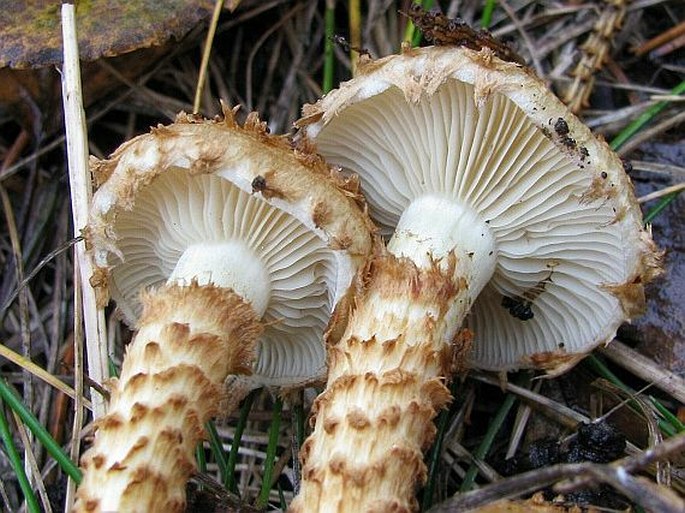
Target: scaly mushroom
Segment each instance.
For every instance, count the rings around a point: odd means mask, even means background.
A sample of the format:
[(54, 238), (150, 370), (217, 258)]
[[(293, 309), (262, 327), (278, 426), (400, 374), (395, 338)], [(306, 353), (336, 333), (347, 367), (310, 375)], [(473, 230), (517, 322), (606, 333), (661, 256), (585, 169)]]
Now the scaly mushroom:
[(314, 432), (303, 448), (303, 483), (292, 512), (406, 512), (415, 510), (414, 487), (426, 477), (421, 451), (434, 439), (433, 417), (451, 398), (444, 383), (456, 369), (472, 366), (503, 371), (530, 366), (554, 374), (568, 369), (596, 345), (610, 342), (619, 324), (639, 312), (643, 305), (643, 284), (658, 272), (658, 256), (619, 158), (563, 105), (532, 72), (516, 63), (503, 61), (486, 43), (475, 49), (445, 46), (406, 50), (402, 54), (360, 64), (357, 77), (305, 108), (298, 126), (328, 161), (358, 174), (374, 220), (390, 241), (361, 275), (347, 328), (339, 342), (330, 348), (328, 389), (317, 400)]
[(209, 121), (182, 114), (173, 125), (159, 127), (122, 145), (109, 160), (93, 162), (94, 174), (102, 184), (94, 196), (87, 238), (97, 271), (92, 281), (104, 304), (110, 293), (128, 321), (137, 325), (138, 333), (127, 349), (119, 379), (113, 381), (108, 415), (97, 421), (94, 445), (82, 458), (84, 477), (77, 494), (76, 511), (177, 512), (184, 508), (186, 482), (194, 467), (194, 450), (204, 433), (204, 423), (216, 413), (227, 375), (253, 372), (261, 384), (294, 385), (320, 379), (326, 368), (323, 334), (335, 303), (344, 298), (357, 266), (372, 249), (371, 223), (362, 207), (355, 180), (344, 180), (318, 157), (305, 151), (293, 151), (286, 139), (267, 135), (265, 124), (252, 114), (242, 127), (235, 122), (233, 112), (224, 108), (224, 121)]

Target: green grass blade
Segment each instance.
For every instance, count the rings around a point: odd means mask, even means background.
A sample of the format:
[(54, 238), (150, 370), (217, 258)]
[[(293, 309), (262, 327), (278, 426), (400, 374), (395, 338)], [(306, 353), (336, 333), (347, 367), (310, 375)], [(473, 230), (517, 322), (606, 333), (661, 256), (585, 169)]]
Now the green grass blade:
[[(402, 41), (410, 43), (412, 47), (416, 47), (420, 44), (422, 36), (421, 32), (416, 30), (414, 23), (410, 20), (409, 20), (405, 29), (405, 33)], [(414, 2), (420, 5), (425, 9), (429, 9), (433, 6), (434, 0), (421, 0)]]
[(119, 372), (117, 367), (111, 356), (108, 356), (107, 362), (109, 377), (112, 378), (118, 378), (119, 376)]
[(430, 453), (428, 467), (428, 477), (423, 491), (422, 506), (422, 511), (426, 511), (432, 506), (440, 460), (442, 452), (442, 445), (447, 428), (449, 419), (451, 413), (449, 409), (444, 409), (439, 413), (438, 424), (438, 430), (435, 442)]
[[(199, 473), (206, 473), (207, 467), (207, 463), (204, 449), (203, 442), (199, 442), (196, 447), (196, 457), (197, 469)], [(199, 484), (198, 486), (199, 490), (204, 488), (202, 484)]]
[(661, 198), (656, 205), (649, 210), (644, 216), (644, 223), (647, 224), (651, 223), (661, 212), (669, 206), (682, 191), (676, 191), (678, 192), (673, 192)]
[[(501, 428), (506, 418), (516, 401), (516, 396), (513, 394), (507, 394), (503, 402), (489, 425), (484, 438), (473, 454), (475, 459), (482, 460), (487, 456), (494, 441), (495, 437)], [(466, 492), (472, 489), (478, 472), (478, 469), (475, 463), (472, 463), (466, 473), (460, 488), (460, 492)]]
[[(412, 47), (417, 47), (421, 44), (422, 34), (420, 31), (415, 31), (411, 40)], [(434, 0), (423, 0), (422, 5), (427, 10), (433, 7)], [(413, 22), (412, 25), (413, 27)]]
[(676, 415), (675, 415), (669, 410), (657, 399), (651, 396), (648, 396), (650, 401), (654, 407), (658, 410), (665, 420), (665, 422), (669, 423), (677, 432), (681, 433), (685, 431), (685, 426)]
[[(641, 115), (622, 130), (609, 144), (612, 149), (617, 150), (639, 131), (646, 124), (669, 105), (672, 102), (666, 101), (661, 101), (656, 103), (649, 108)], [(654, 220), (667, 206), (671, 204), (680, 193), (680, 191), (665, 196), (649, 211), (645, 214), (644, 223), (648, 224)], [(685, 80), (670, 91), (670, 95), (679, 95), (685, 93)]]
[(235, 469), (237, 462), (240, 443), (244, 430), (246, 426), (250, 410), (255, 399), (260, 392), (260, 388), (252, 391), (245, 399), (243, 403), (238, 421), (235, 428), (234, 437), (228, 459), (224, 484), (227, 489), (234, 493), (240, 494), (235, 481)]
[(5, 401), (8, 405), (21, 419), (28, 428), (56, 461), (62, 469), (76, 484), (80, 484), (82, 477), (81, 471), (70, 459), (60, 446), (52, 437), (31, 412), (26, 408), (13, 390), (5, 380), (1, 378), (0, 383), (0, 398)]
[[(474, 458), (480, 460), (484, 460), (487, 456), (497, 434), (503, 425), (509, 413), (516, 402), (517, 398), (514, 394), (508, 393), (490, 424), (481, 443), (473, 454)], [(472, 489), (478, 472), (478, 469), (474, 461), (470, 466), (465, 475), (460, 488), (461, 493)], [(514, 382), (519, 385), (529, 387), (532, 377), (531, 372), (523, 372), (514, 377)]]
[(208, 434), (210, 446), (214, 459), (218, 466), (221, 482), (226, 482), (228, 454), (224, 448), (220, 437), (217, 431), (214, 421), (210, 421), (205, 424), (205, 428)]
[(496, 6), (496, 0), (486, 0), (484, 8), (481, 19), (481, 27), (487, 29), (491, 25), (492, 21), (492, 17), (494, 10)]
[(14, 444), (7, 419), (5, 415), (3, 399), (0, 399), (0, 436), (5, 446), (7, 456), (16, 476), (25, 499), (28, 511), (31, 513), (40, 513), (40, 506), (24, 470), (23, 463), (18, 451)]
[[(622, 130), (610, 143), (610, 147), (615, 150), (619, 149), (624, 144), (632, 137), (639, 132), (641, 128), (673, 102), (666, 101), (660, 101), (651, 106), (641, 115)], [(685, 92), (685, 80), (671, 90), (670, 94), (675, 96)]]
[(274, 467), (279, 436), (280, 431), (281, 417), (283, 402), (281, 398), (277, 397), (273, 407), (273, 416), (268, 434), (268, 442), (266, 451), (266, 455), (264, 463), (264, 471), (261, 489), (255, 504), (257, 508), (262, 509), (267, 506), (272, 485)]
[(335, 0), (327, 0), (325, 11), (325, 29), (324, 52), (324, 64), (322, 90), (324, 94), (329, 92), (333, 87), (334, 67), (335, 69), (334, 50), (335, 20)]
[(279, 496), (280, 507), (282, 511), (286, 511), (288, 505), (285, 496), (283, 488), (280, 483), (277, 483), (277, 488)]
[[(636, 393), (632, 388), (627, 385), (617, 376), (596, 356), (591, 354), (586, 359), (587, 364), (597, 372), (601, 376), (630, 395), (635, 395)], [(658, 421), (660, 429), (668, 436), (672, 436), (683, 430), (683, 423), (672, 424), (671, 419), (676, 418), (672, 415), (668, 415)], [(663, 412), (668, 411), (658, 400), (649, 397), (656, 410), (660, 412), (663, 417)], [(636, 406), (636, 403), (631, 401), (630, 404), (639, 411), (639, 407)]]

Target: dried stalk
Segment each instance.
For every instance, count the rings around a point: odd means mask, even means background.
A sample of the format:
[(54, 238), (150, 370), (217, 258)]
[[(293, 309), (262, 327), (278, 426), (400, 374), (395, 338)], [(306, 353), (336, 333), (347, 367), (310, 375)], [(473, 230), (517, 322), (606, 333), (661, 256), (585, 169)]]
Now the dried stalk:
[[(62, 20), (64, 47), (64, 67), (62, 77), (62, 92), (63, 96), (68, 165), (74, 229), (77, 236), (86, 225), (92, 191), (88, 165), (88, 153), (87, 132), (82, 99), (74, 9), (73, 4), (63, 4), (62, 9)], [(79, 261), (80, 283), (74, 283), (75, 289), (81, 289), (83, 300), (83, 308), (88, 366), (88, 373), (91, 379), (100, 384), (107, 378), (107, 352), (104, 311), (97, 307), (94, 290), (88, 285), (93, 272), (93, 267), (85, 251), (85, 242), (75, 244), (75, 258)], [(94, 418), (98, 418), (105, 414), (105, 400), (92, 388), (91, 395)]]

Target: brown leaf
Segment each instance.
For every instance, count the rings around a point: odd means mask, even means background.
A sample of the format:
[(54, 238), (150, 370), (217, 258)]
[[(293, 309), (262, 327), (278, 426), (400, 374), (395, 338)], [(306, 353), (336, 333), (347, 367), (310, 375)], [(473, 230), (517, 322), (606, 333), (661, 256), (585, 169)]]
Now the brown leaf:
[[(172, 38), (180, 39), (200, 21), (211, 15), (215, 0), (138, 0), (134, 2), (126, 0), (76, 0), (76, 20), (81, 60), (89, 61), (122, 54), (141, 48), (160, 45)], [(62, 58), (60, 10), (61, 0), (0, 0), (0, 67), (25, 68), (43, 67), (60, 63)]]

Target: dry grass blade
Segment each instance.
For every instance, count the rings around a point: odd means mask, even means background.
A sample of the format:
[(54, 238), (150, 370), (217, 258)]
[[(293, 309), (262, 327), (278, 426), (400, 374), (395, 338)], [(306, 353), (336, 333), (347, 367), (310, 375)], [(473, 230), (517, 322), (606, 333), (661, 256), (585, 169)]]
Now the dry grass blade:
[(544, 69), (542, 65), (537, 47), (526, 30), (523, 23), (519, 20), (514, 10), (508, 5), (506, 1), (502, 0), (500, 4), (512, 21), (524, 41), (532, 59), (534, 69), (540, 76), (544, 76)]
[(661, 134), (685, 122), (685, 110), (672, 116), (667, 117), (658, 123), (651, 127), (642, 131), (627, 143), (619, 149), (619, 154), (624, 155), (628, 155), (643, 143), (652, 140)]
[(675, 185), (667, 187), (649, 194), (640, 197), (638, 200), (639, 203), (643, 203), (657, 199), (670, 194), (679, 192), (685, 189), (685, 183), (680, 183)]
[[(517, 411), (516, 418), (512, 431), (506, 455), (506, 459), (513, 457), (518, 449), (525, 434), (531, 414), (532, 410), (531, 406), (525, 403), (520, 405)], [(532, 390), (533, 393), (539, 393), (543, 383), (542, 381), (538, 381), (533, 385)]]
[[(74, 390), (56, 377), (28, 359), (20, 355), (3, 345), (0, 345), (0, 355), (10, 361), (16, 364), (32, 374), (73, 399), (77, 398)], [(82, 400), (85, 406), (90, 409), (91, 408), (90, 401), (84, 398)]]
[(26, 474), (33, 476), (32, 482), (36, 489), (41, 500), (42, 506), (46, 513), (52, 513), (52, 509), (48, 498), (44, 482), (34, 454), (31, 449), (33, 446), (31, 438), (19, 416), (13, 411), (13, 415), (21, 441), (26, 449), (25, 452), (26, 458), (25, 463), (26, 467), (31, 471)]
[(609, 52), (614, 34), (622, 25), (626, 10), (625, 0), (607, 0), (601, 8), (599, 18), (587, 40), (580, 47), (582, 55), (572, 73), (574, 80), (565, 93), (564, 100), (572, 111), (577, 113), (588, 106), (590, 96), (594, 86), (594, 74), (600, 70), (609, 56)]
[[(63, 95), (68, 165), (70, 181), (74, 229), (77, 234), (86, 226), (91, 196), (91, 183), (88, 165), (88, 154), (87, 133), (81, 93), (80, 72), (73, 5), (65, 4), (62, 9), (63, 17), (64, 58), (63, 81)], [(83, 301), (89, 377), (98, 383), (103, 383), (107, 376), (107, 349), (105, 329), (104, 312), (96, 303), (94, 290), (89, 285), (92, 274), (92, 265), (85, 251), (85, 243), (81, 242), (74, 247), (80, 270), (80, 286)], [(98, 393), (93, 391), (92, 398), (94, 418), (98, 418), (105, 414), (105, 400)], [(79, 284), (74, 284), (78, 290)]]
[[(207, 70), (212, 49), (212, 45), (216, 31), (220, 14), (225, 0), (215, 0), (215, 5), (207, 34), (202, 56), (197, 82), (195, 97), (193, 103), (193, 113), (199, 113), (201, 101), (203, 91), (207, 77)], [(229, 8), (232, 10), (238, 6), (231, 1)]]
[(682, 179), (685, 175), (685, 167), (671, 165), (667, 163), (651, 162), (636, 160), (632, 160), (632, 165), (635, 170), (648, 172), (670, 176), (677, 179)]

